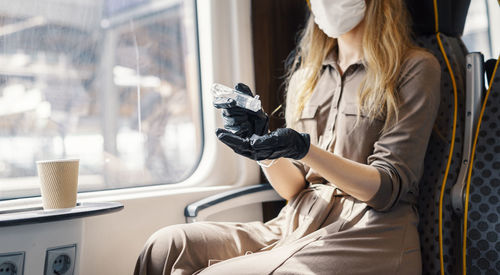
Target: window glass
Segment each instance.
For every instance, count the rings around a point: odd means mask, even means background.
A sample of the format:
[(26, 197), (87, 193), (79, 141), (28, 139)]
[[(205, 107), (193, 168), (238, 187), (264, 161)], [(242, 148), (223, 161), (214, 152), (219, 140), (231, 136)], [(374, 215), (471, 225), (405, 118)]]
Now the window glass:
[(196, 167), (201, 154), (202, 141), (196, 24), (194, 1), (169, 0), (0, 0), (0, 200), (13, 198), (39, 195), (36, 166), (36, 160), (72, 158), (80, 159), (79, 191), (102, 190), (144, 185), (177, 183), (188, 177)]
[(464, 30), (464, 33), (462, 38), (467, 47), (470, 52), (481, 52), (487, 60), (491, 58), (497, 58), (500, 48), (500, 22), (498, 18), (498, 4), (497, 0), (476, 0), (471, 1)]

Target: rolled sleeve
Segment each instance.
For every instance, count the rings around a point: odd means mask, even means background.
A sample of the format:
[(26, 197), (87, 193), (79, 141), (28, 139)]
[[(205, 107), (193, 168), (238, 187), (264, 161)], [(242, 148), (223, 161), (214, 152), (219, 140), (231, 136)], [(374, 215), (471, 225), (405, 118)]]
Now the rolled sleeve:
[[(379, 188), (373, 197), (369, 200), (366, 203), (373, 208), (380, 211), (387, 210), (391, 204), (399, 194), (400, 184), (399, 176), (390, 171), (386, 170), (383, 165), (377, 166), (377, 164), (371, 163), (377, 170), (380, 176), (381, 183)], [(393, 189), (398, 187), (398, 190)]]
[(384, 211), (388, 210), (402, 200), (412, 203), (416, 202), (418, 191), (418, 183), (423, 172), (423, 163), (429, 139), (439, 106), (440, 94), (440, 67), (435, 57), (427, 53), (409, 59), (403, 67), (402, 77), (398, 85), (399, 105), (398, 121), (387, 130), (381, 134), (380, 138), (375, 142), (373, 154), (368, 157), (367, 163), (376, 168), (380, 175), (381, 183), (378, 192), (366, 203), (377, 210)]

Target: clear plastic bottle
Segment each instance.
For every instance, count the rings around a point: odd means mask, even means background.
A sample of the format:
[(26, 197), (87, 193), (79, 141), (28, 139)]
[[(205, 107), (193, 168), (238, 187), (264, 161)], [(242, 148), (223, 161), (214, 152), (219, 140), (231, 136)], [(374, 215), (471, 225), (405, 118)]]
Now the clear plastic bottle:
[(230, 98), (235, 100), (237, 106), (243, 108), (256, 112), (261, 109), (261, 102), (258, 95), (254, 97), (244, 94), (236, 90), (223, 85), (222, 84), (214, 83), (211, 90), (215, 98), (216, 97)]

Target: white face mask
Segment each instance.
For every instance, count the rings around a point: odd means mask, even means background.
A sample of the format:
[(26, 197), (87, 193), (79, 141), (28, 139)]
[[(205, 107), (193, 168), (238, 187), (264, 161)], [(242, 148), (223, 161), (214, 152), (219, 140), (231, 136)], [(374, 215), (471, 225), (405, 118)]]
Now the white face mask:
[(366, 6), (365, 0), (310, 0), (311, 10), (314, 16), (314, 20), (321, 30), (328, 36), (332, 38), (336, 38), (348, 32), (358, 25), (364, 17)]

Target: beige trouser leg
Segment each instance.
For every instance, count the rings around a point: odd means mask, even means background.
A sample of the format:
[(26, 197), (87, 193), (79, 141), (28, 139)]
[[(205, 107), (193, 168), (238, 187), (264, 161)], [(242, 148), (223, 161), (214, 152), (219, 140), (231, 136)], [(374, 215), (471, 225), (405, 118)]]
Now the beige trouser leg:
[[(199, 275), (232, 275), (269, 274), (284, 275), (297, 274), (304, 275), (308, 274), (321, 275), (341, 274), (356, 275), (379, 275), (383, 274), (400, 275), (421, 275), (421, 269), (420, 250), (416, 223), (418, 219), (411, 205), (400, 205), (391, 212), (383, 213), (372, 210), (364, 211), (365, 206), (361, 204), (349, 204), (344, 201), (344, 208), (349, 211), (334, 222), (295, 241), (276, 247), (271, 250), (233, 258), (213, 265), (203, 270)], [(343, 225), (339, 232), (339, 224)]]
[(134, 274), (139, 275), (176, 274), (192, 274), (198, 270), (205, 268), (209, 265), (209, 261), (214, 262), (231, 258), (243, 255), (249, 251), (254, 252), (277, 240), (279, 236), (275, 234), (266, 226), (259, 222), (252, 223), (204, 223), (182, 224), (165, 227), (152, 235), (147, 242), (137, 262)]
[[(334, 275), (338, 274), (357, 275), (380, 275), (384, 274), (399, 275), (421, 275), (421, 269), (420, 252), (418, 248), (405, 250), (400, 248), (402, 239), (401, 232), (395, 232), (378, 228), (371, 229), (351, 230), (349, 232), (323, 233), (319, 234), (313, 233), (296, 242), (267, 251), (255, 253), (246, 256), (236, 257), (213, 265), (203, 270), (199, 275), (231, 275), (235, 274), (242, 275), (264, 274), (283, 275)], [(323, 232), (327, 232), (329, 228), (325, 228)]]
[(344, 275), (380, 275), (384, 274), (401, 275), (421, 275), (421, 270), (420, 249), (405, 250), (399, 249), (395, 246), (387, 245), (389, 243), (397, 243), (401, 241), (400, 234), (393, 234), (397, 236), (392, 237), (393, 232), (377, 232), (374, 230), (365, 237), (358, 237), (362, 234), (356, 234), (356, 232), (341, 232), (325, 236), (310, 243), (298, 251), (280, 265), (272, 274), (277, 275), (302, 274), (329, 275), (341, 274)]

